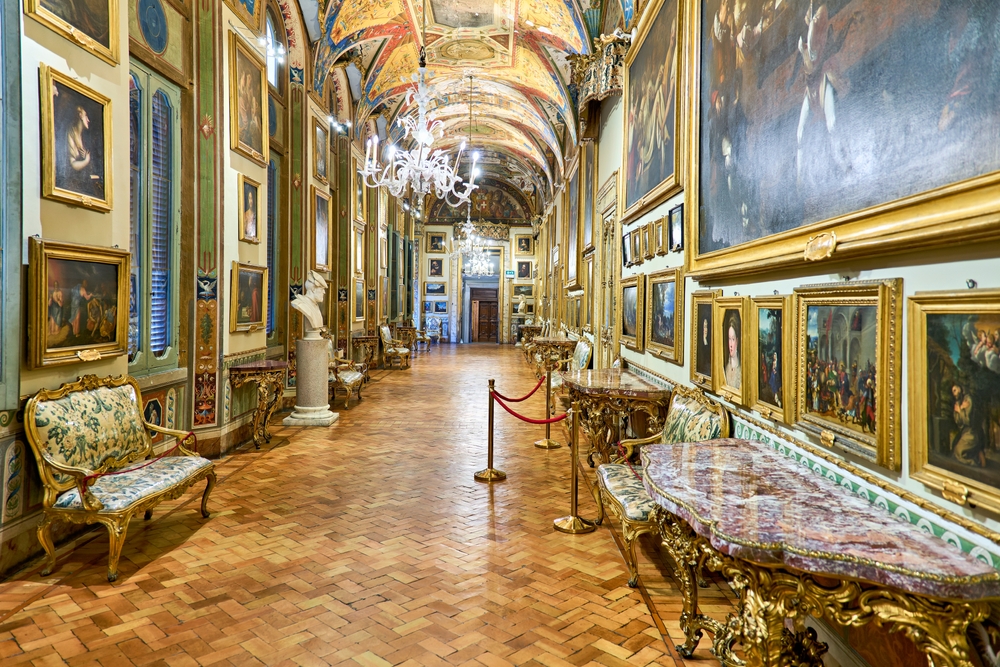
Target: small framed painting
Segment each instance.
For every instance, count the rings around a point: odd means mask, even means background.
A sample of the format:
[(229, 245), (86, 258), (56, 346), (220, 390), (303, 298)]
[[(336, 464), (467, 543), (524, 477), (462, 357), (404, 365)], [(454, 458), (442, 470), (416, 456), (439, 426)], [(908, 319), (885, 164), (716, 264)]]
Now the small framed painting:
[(447, 252), (447, 235), (443, 232), (427, 232), (426, 237), (426, 252), (438, 254)]
[(793, 415), (791, 395), (794, 380), (793, 367), (794, 336), (792, 332), (791, 298), (784, 296), (752, 298), (750, 302), (748, 347), (749, 373), (750, 379), (748, 404), (750, 408), (759, 412), (763, 417), (789, 423)]
[(743, 404), (745, 396), (745, 359), (744, 328), (747, 298), (740, 296), (733, 297), (717, 297), (714, 302), (715, 345), (716, 349), (713, 356), (715, 365), (714, 374), (717, 379), (715, 390), (736, 404)]
[(330, 270), (330, 200), (329, 195), (313, 186), (311, 188), (313, 195), (313, 223), (311, 230), (313, 253), (313, 269), (323, 272)]
[(671, 252), (681, 252), (684, 247), (684, 224), (683, 203), (670, 210), (668, 217), (668, 244)]
[(241, 21), (256, 34), (259, 34), (261, 29), (261, 22), (264, 12), (265, 0), (224, 0), (225, 4), (239, 17)]
[[(264, 61), (255, 49), (251, 47), (233, 32), (230, 32), (229, 47), (229, 99), (231, 148), (263, 166), (267, 166), (269, 134), (265, 131), (268, 126), (267, 87), (266, 71)], [(261, 0), (253, 0), (262, 5)]]
[(443, 277), (443, 259), (431, 258), (429, 261), (429, 270), (428, 275), (432, 277)]
[(439, 314), (446, 314), (448, 311), (448, 305), (446, 301), (434, 301), (434, 313)]
[(118, 356), (126, 353), (127, 343), (130, 261), (130, 253), (126, 250), (70, 244), (29, 237), (29, 301), (28, 362), (34, 368), (66, 364)]
[(447, 285), (443, 282), (425, 282), (425, 296), (447, 296)]
[(837, 446), (888, 469), (898, 470), (900, 466), (900, 339), (902, 327), (901, 300), (902, 279), (879, 280), (796, 287), (797, 327), (796, 427), (819, 435), (826, 447)]
[(519, 296), (524, 296), (527, 298), (533, 298), (534, 294), (534, 284), (527, 284), (525, 285), (513, 285), (513, 295), (515, 298)]
[(24, 10), (27, 15), (66, 39), (80, 46), (113, 66), (119, 62), (119, 44), (117, 27), (119, 23), (118, 10), (119, 4), (118, 0), (24, 0)]
[(653, 222), (653, 239), (652, 244), (656, 255), (660, 256), (668, 254), (669, 250), (667, 217), (663, 217)]
[(423, 301), (423, 313), (433, 313), (433, 301)]
[(255, 244), (260, 242), (258, 234), (258, 222), (261, 218), (260, 183), (239, 173), (238, 178), (238, 191), (240, 195), (239, 240)]
[(523, 235), (515, 235), (515, 255), (525, 256), (526, 255), (534, 255), (534, 241), (533, 236), (529, 234)]
[(354, 273), (357, 275), (363, 275), (364, 271), (364, 228), (355, 222), (354, 231)]
[(691, 316), (691, 357), (690, 378), (692, 383), (710, 391), (715, 391), (713, 363), (714, 349), (713, 341), (714, 333), (714, 299), (722, 294), (721, 290), (702, 290), (692, 293)]
[(643, 248), (643, 256), (645, 260), (650, 260), (654, 258), (656, 250), (655, 239), (655, 223), (646, 223), (641, 228), (642, 232), (641, 236)]
[(329, 128), (325, 121), (315, 118), (313, 119), (313, 147), (314, 161), (313, 176), (319, 181), (325, 185), (329, 182)]
[(111, 100), (70, 77), (41, 63), (40, 70), (42, 166), (42, 197), (101, 211), (110, 211), (112, 207), (112, 176), (110, 166), (112, 162), (112, 115)]
[(681, 269), (674, 268), (647, 275), (646, 314), (646, 329), (645, 344), (646, 350), (665, 360), (683, 366), (684, 292), (684, 283)]
[(354, 314), (355, 321), (361, 321), (365, 319), (366, 293), (364, 280), (355, 280), (354, 305), (355, 303)]
[(629, 349), (639, 352), (643, 352), (644, 337), (642, 331), (644, 308), (644, 291), (645, 281), (642, 273), (620, 281), (620, 296), (621, 312), (619, 320), (619, 340)]
[(235, 260), (232, 264), (230, 318), (229, 329), (231, 333), (242, 332), (252, 332), (264, 329), (268, 295), (268, 271), (267, 267), (241, 263)]
[(632, 265), (635, 266), (641, 265), (644, 261), (644, 255), (642, 245), (642, 227), (637, 227), (630, 233), (631, 241), (631, 253)]
[(623, 234), (622, 241), (622, 266), (626, 268), (632, 266), (633, 258), (631, 247), (631, 235), (627, 232)]
[(379, 256), (380, 268), (385, 269), (388, 265), (388, 241), (386, 237), (380, 235), (379, 252)]
[(516, 277), (519, 279), (530, 279), (532, 276), (532, 261), (517, 261), (516, 266)]

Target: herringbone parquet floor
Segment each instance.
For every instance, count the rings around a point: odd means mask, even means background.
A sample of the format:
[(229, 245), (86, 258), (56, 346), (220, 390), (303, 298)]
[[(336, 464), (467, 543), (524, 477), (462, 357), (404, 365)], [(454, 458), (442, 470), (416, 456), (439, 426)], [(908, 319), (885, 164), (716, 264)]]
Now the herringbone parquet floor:
[[(0, 584), (0, 665), (19, 665), (330, 665), (579, 665), (716, 664), (702, 648), (696, 661), (680, 661), (662, 635), (678, 636), (679, 597), (659, 565), (652, 540), (644, 545), (643, 590), (628, 589), (626, 568), (607, 526), (589, 535), (569, 536), (552, 531), (552, 519), (568, 513), (569, 464), (566, 448), (544, 451), (530, 446), (542, 431), (497, 411), (497, 464), (510, 479), (492, 486), (473, 482), (473, 472), (485, 467), (487, 379), (495, 376), (500, 392), (520, 396), (535, 384), (518, 350), (485, 346), (438, 346), (414, 359), (412, 370), (376, 372), (358, 405), (352, 405), (331, 429), (274, 429), (275, 439), (259, 452), (248, 446), (218, 463), (219, 484), (211, 499), (212, 518), (203, 520), (197, 510), (201, 490), (158, 508), (151, 522), (132, 521), (116, 584), (105, 581), (107, 538), (100, 528), (61, 547), (57, 570), (43, 579), (38, 562)], [(725, 594), (714, 587), (706, 592), (708, 610), (723, 614), (729, 609)], [(518, 406), (523, 412), (539, 417), (544, 409), (541, 394)], [(594, 515), (593, 500), (583, 491), (580, 513)]]

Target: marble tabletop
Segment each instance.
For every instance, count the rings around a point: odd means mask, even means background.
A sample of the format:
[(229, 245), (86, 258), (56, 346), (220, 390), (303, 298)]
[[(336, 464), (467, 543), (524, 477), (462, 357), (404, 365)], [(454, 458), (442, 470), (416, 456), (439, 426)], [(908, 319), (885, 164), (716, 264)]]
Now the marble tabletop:
[(1000, 597), (1000, 572), (945, 542), (886, 512), (763, 445), (739, 439), (723, 439), (706, 442), (647, 446), (643, 452), (645, 487), (655, 501), (670, 513), (681, 518), (720, 552), (762, 565), (781, 565), (815, 574), (870, 581), (918, 595), (961, 600)]
[(544, 345), (567, 345), (571, 344), (574, 345), (579, 341), (563, 336), (544, 336), (546, 337), (536, 336), (533, 340), (534, 343)]
[(665, 387), (653, 384), (626, 370), (616, 369), (600, 369), (598, 370), (579, 370), (562, 373), (564, 386), (571, 390), (587, 395), (607, 395), (624, 396), (655, 401), (668, 399), (672, 391)]
[(230, 372), (250, 372), (280, 370), (288, 368), (289, 364), (285, 361), (275, 360), (261, 360), (234, 365), (230, 367)]

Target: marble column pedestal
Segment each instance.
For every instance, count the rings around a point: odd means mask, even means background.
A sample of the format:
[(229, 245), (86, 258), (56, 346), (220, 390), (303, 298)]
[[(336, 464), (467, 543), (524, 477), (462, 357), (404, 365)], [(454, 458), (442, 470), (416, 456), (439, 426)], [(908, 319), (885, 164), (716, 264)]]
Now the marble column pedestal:
[(317, 337), (317, 339), (298, 339), (296, 346), (296, 404), (293, 413), (281, 422), (286, 426), (329, 426), (339, 419), (339, 414), (332, 412), (328, 401), (329, 357), (326, 339)]

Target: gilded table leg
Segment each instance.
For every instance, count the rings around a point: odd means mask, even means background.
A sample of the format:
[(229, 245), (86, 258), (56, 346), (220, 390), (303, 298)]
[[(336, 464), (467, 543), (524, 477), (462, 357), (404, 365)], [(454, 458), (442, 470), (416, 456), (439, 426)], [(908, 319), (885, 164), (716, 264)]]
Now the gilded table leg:
[(48, 576), (53, 571), (56, 561), (56, 555), (51, 533), (52, 517), (44, 512), (43, 516), (39, 523), (37, 530), (38, 539), (46, 554), (46, 562), (45, 566), (41, 572), (42, 576)]
[(272, 436), (268, 427), (283, 393), (283, 375), (279, 373), (277, 374), (270, 374), (268, 378), (261, 382), (271, 390), (269, 395), (262, 427), (264, 437), (266, 442), (270, 442)]
[(209, 518), (210, 514), (207, 505), (209, 497), (216, 484), (216, 473), (213, 471), (207, 475), (207, 482), (205, 490), (203, 494), (201, 505), (201, 512), (204, 518)]

